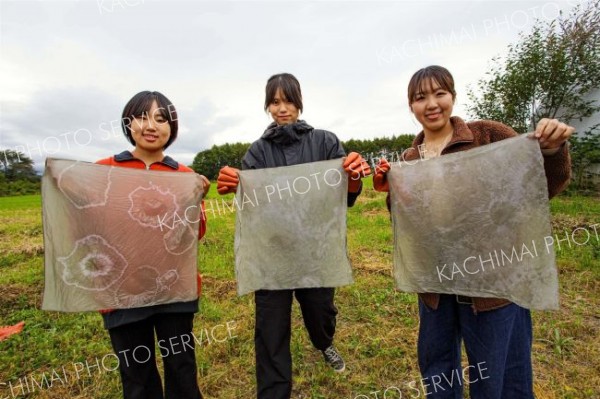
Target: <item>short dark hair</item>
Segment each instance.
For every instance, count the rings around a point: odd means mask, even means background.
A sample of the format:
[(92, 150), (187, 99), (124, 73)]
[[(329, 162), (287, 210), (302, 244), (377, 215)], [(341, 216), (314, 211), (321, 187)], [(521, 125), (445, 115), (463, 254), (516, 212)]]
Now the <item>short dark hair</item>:
[(300, 85), (297, 79), (292, 74), (286, 73), (282, 73), (271, 76), (268, 80), (265, 91), (266, 93), (264, 108), (265, 112), (271, 103), (273, 103), (278, 89), (280, 89), (287, 100), (294, 104), (297, 109), (301, 112), (303, 111), (302, 97)]
[(127, 139), (132, 145), (136, 145), (131, 133), (131, 123), (133, 118), (140, 117), (145, 113), (148, 113), (151, 108), (154, 101), (156, 101), (161, 114), (168, 122), (171, 130), (169, 139), (165, 145), (164, 150), (174, 142), (177, 137), (178, 129), (178, 119), (176, 109), (170, 100), (160, 92), (154, 91), (142, 91), (133, 96), (125, 106), (122, 115), (121, 124), (123, 132)]
[(432, 65), (421, 69), (414, 73), (408, 85), (408, 99), (409, 105), (414, 102), (418, 93), (426, 91), (425, 85), (428, 84), (432, 80), (439, 84), (442, 89), (451, 93), (453, 100), (456, 98), (456, 92), (454, 86), (454, 80), (450, 72), (446, 68), (436, 65)]

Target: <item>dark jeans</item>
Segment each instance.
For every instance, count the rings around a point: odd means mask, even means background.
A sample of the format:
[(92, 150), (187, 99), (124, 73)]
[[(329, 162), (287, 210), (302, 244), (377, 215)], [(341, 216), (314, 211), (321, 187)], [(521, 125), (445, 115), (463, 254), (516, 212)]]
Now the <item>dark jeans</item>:
[[(109, 329), (112, 344), (113, 348), (119, 359), (119, 367), (123, 389), (123, 399), (202, 399), (198, 384), (194, 345), (195, 341), (191, 335), (194, 313), (158, 313), (149, 318), (136, 322)], [(154, 334), (156, 330), (160, 354), (163, 359), (165, 383), (164, 393), (156, 362)]]
[[(454, 295), (441, 295), (438, 310), (431, 310), (419, 300), (420, 323), (418, 345), (418, 358), (424, 386), (428, 386), (428, 399), (462, 399), (463, 372), (469, 384), (471, 399), (533, 399), (532, 367), (531, 362), (532, 328), (530, 311), (514, 304), (497, 309), (475, 314), (470, 304), (459, 304)], [(461, 366), (461, 340), (464, 340), (469, 366), (465, 372)]]
[(296, 298), (300, 305), (304, 322), (312, 343), (319, 350), (325, 350), (332, 344), (335, 331), (337, 310), (333, 303), (334, 295), (334, 288), (313, 288), (309, 289), (283, 290), (260, 290), (255, 293), (256, 316), (255, 335), (257, 393), (258, 399), (290, 399), (292, 387), (292, 362), (290, 348), (291, 326), (291, 306), (294, 292)]

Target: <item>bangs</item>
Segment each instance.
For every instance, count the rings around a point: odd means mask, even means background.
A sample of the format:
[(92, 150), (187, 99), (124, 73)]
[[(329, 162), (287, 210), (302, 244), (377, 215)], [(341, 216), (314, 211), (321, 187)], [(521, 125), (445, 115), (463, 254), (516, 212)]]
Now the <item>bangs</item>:
[(156, 95), (152, 93), (149, 93), (136, 99), (136, 101), (132, 103), (128, 111), (130, 113), (129, 117), (133, 117), (134, 118), (143, 116), (145, 114), (149, 114), (151, 108), (154, 101), (156, 101), (159, 114), (166, 119), (169, 120), (169, 116), (167, 110), (167, 105), (161, 103), (161, 99)]
[(429, 66), (418, 71), (413, 75), (409, 83), (408, 90), (408, 101), (410, 105), (415, 101), (417, 94), (431, 92), (433, 88), (433, 83), (437, 83), (440, 88), (451, 93), (454, 100), (456, 96), (453, 77), (447, 69), (440, 66)]
[(269, 105), (273, 103), (278, 89), (280, 89), (286, 100), (294, 104), (298, 110), (302, 112), (303, 108), (301, 91), (299, 82), (293, 75), (286, 73), (274, 75), (268, 80), (265, 92), (265, 98), (264, 111), (268, 109)]

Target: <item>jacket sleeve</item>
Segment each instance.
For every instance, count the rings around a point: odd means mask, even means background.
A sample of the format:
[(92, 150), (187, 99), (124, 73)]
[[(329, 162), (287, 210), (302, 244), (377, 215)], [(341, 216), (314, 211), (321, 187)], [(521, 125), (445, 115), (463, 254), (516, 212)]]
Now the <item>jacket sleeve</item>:
[(242, 159), (242, 170), (253, 169), (261, 169), (266, 167), (262, 149), (262, 145), (258, 139), (250, 147)]
[(105, 165), (112, 165), (113, 161), (112, 163), (113, 158), (111, 157), (107, 157), (109, 158), (106, 158), (95, 161), (96, 164)]
[(391, 199), (389, 191), (386, 196), (386, 205), (389, 212), (391, 213)]
[(571, 160), (567, 142), (566, 144), (565, 142), (556, 154), (544, 156), (544, 167), (547, 179), (549, 198), (552, 198), (557, 195), (565, 189), (569, 183), (571, 178)]
[[(345, 150), (336, 135), (330, 132), (326, 132), (325, 143), (327, 155), (327, 160), (342, 158), (346, 156)], [(347, 206), (350, 207), (354, 206), (355, 202), (362, 191), (362, 180), (360, 187), (358, 191), (354, 193), (348, 192), (347, 197)]]
[(206, 232), (207, 224), (206, 214), (205, 209), (205, 202), (206, 201), (202, 200), (201, 205), (201, 211), (200, 218), (199, 231), (198, 238), (199, 240), (203, 238)]
[[(206, 219), (205, 204), (204, 200), (202, 200), (201, 205), (201, 213), (200, 218), (199, 231), (198, 240), (202, 239), (204, 236), (206, 232)], [(197, 275), (197, 287), (198, 297), (202, 296), (201, 295), (202, 289), (202, 276), (198, 270)]]
[(326, 155), (328, 160), (342, 158), (346, 155), (345, 151), (341, 143), (338, 138), (335, 134), (331, 132), (325, 131), (325, 139)]
[(499, 122), (493, 121), (480, 121), (479, 123), (486, 127), (484, 127), (484, 131), (486, 131), (490, 141), (490, 143), (497, 142), (509, 138), (518, 136), (518, 134), (515, 130), (510, 127)]

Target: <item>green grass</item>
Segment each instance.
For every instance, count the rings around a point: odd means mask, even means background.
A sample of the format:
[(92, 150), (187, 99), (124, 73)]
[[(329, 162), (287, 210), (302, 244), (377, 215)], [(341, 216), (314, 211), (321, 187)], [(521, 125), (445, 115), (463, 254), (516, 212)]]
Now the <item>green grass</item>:
[(41, 208), (41, 195), (27, 195), (24, 196), (0, 197), (0, 207), (3, 211), (12, 210), (29, 210), (39, 208)]
[[(372, 191), (368, 178), (364, 193), (348, 214), (348, 247), (354, 270), (355, 284), (337, 290), (336, 303), (339, 311), (336, 344), (346, 359), (348, 371), (340, 376), (323, 365), (320, 354), (312, 346), (303, 325), (298, 306), (294, 304), (292, 319), (293, 330), (291, 347), (294, 363), (294, 398), (335, 398), (376, 397), (370, 392), (379, 391), (379, 399), (387, 387), (395, 386), (402, 389), (404, 399), (415, 394), (406, 384), (419, 378), (416, 354), (418, 316), (416, 296), (396, 291), (391, 277), (392, 245), (393, 236), (383, 194)], [(43, 244), (39, 196), (0, 198), (0, 326), (26, 320), (24, 332), (0, 343), (0, 399), (10, 395), (7, 385), (27, 376), (38, 378), (55, 370), (62, 375), (63, 366), (69, 382), (54, 381), (53, 387), (29, 394), (33, 398), (91, 398), (112, 399), (120, 397), (120, 382), (118, 372), (94, 368), (77, 376), (76, 369), (112, 353), (109, 338), (97, 313), (66, 314), (40, 311), (43, 288)], [(534, 312), (534, 347), (533, 354), (536, 396), (542, 399), (600, 398), (600, 244), (591, 241), (585, 245), (562, 246), (557, 252), (561, 291), (561, 310), (554, 312)], [(228, 322), (235, 322), (235, 337), (222, 343), (206, 342), (196, 351), (201, 387), (207, 398), (251, 398), (255, 396), (253, 331), (254, 307), (252, 295), (237, 297), (234, 273), (233, 239), (235, 214), (227, 211), (213, 215), (209, 213), (208, 234), (200, 244), (198, 265), (204, 277), (201, 311), (196, 315), (194, 331), (197, 337), (206, 329)], [(600, 201), (594, 198), (560, 197), (551, 201), (554, 235), (600, 222)], [(208, 198), (210, 202), (219, 199), (213, 186)], [(400, 397), (393, 390), (389, 390), (387, 399)]]
[(593, 215), (600, 216), (600, 199), (597, 197), (568, 197), (560, 197), (560, 200), (556, 200), (550, 201), (550, 209), (553, 214), (558, 213), (571, 216), (578, 216)]

